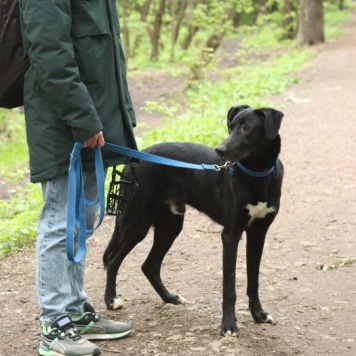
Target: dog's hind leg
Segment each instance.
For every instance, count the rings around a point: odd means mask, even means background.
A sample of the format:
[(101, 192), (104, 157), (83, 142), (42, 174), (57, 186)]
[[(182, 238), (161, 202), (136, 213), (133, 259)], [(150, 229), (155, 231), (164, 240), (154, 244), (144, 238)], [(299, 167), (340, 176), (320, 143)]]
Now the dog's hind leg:
[(116, 286), (116, 280), (119, 269), (123, 261), (128, 254), (138, 243), (142, 241), (147, 234), (152, 222), (150, 218), (147, 217), (143, 219), (126, 220), (117, 222), (112, 238), (104, 254), (104, 264), (107, 270), (107, 277), (105, 293), (105, 302), (108, 309), (120, 309), (123, 305), (122, 301), (117, 297)]
[(270, 224), (265, 221), (256, 221), (251, 227), (247, 229), (247, 252), (247, 293), (249, 300), (249, 308), (256, 323), (274, 323), (273, 317), (268, 312), (264, 311), (261, 305), (258, 292), (259, 286), (259, 276), (260, 264), (262, 256), (266, 234)]
[(171, 247), (176, 237), (178, 236), (182, 229), (184, 219), (184, 215), (176, 215), (171, 213), (167, 206), (162, 208), (160, 213), (156, 218), (154, 222), (154, 242), (151, 250), (146, 260), (142, 266), (142, 270), (158, 294), (165, 303), (180, 304), (185, 304), (185, 299), (178, 295), (171, 295), (165, 287), (161, 279), (160, 273), (161, 271), (161, 265), (166, 254)]

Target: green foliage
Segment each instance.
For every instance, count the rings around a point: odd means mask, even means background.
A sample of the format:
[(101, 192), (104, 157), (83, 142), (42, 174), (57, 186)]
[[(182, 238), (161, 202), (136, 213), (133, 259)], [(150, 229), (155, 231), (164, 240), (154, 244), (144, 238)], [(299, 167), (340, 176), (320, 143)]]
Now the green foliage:
[(0, 109), (0, 153), (1, 157), (0, 166), (0, 173), (2, 177), (6, 176), (6, 172), (10, 167), (12, 171), (18, 168), (22, 167), (27, 164), (28, 157), (28, 153), (25, 134), (24, 115), (16, 109), (10, 110)]
[(254, 12), (254, 2), (250, 0), (233, 0), (232, 3), (232, 10), (238, 13), (243, 13), (250, 14)]
[(339, 268), (348, 266), (354, 263), (356, 263), (356, 257), (352, 256), (350, 257), (343, 258), (337, 261), (336, 261), (329, 265), (323, 264), (317, 266), (317, 269), (325, 271), (335, 270)]
[(198, 3), (195, 7), (193, 13), (193, 18), (192, 25), (199, 27), (203, 31), (208, 30), (213, 33), (221, 30), (221, 25), (228, 26), (227, 22), (228, 20), (228, 15), (226, 10), (231, 7), (231, 0), (220, 0), (219, 2), (212, 0), (210, 0), (205, 3)]
[[(195, 1), (192, 17), (187, 9), (183, 12), (183, 17), (180, 23), (177, 41), (172, 45), (172, 36), (174, 17), (171, 12), (171, 4), (166, 5), (162, 19), (162, 28), (160, 32), (159, 49), (159, 60), (149, 61), (149, 55), (153, 47), (151, 41), (156, 14), (158, 1), (154, 0), (149, 8), (147, 17), (143, 19), (139, 11), (147, 1), (132, 0), (126, 12), (125, 25), (130, 35), (128, 39), (122, 32), (122, 40), (129, 42), (130, 52), (128, 56), (129, 70), (143, 70), (151, 68), (166, 69), (172, 67), (172, 61), (178, 66), (195, 63), (206, 45), (208, 38), (212, 35), (217, 35), (226, 38), (236, 34), (241, 35), (248, 27), (257, 28), (263, 28), (269, 32), (273, 31), (273, 36), (263, 31), (259, 32), (259, 36), (263, 36), (269, 40), (279, 41), (285, 38), (292, 38), (296, 36), (298, 4), (298, 0), (292, 0), (292, 7), (289, 13), (285, 13), (284, 0), (267, 0), (264, 6), (260, 6), (258, 2), (251, 0), (213, 0)], [(340, 35), (339, 22), (343, 23), (350, 16), (351, 0), (345, 0), (345, 11), (338, 10), (339, 1), (328, 0), (324, 1), (325, 17), (327, 25), (325, 28), (326, 36), (328, 40)], [(195, 28), (193, 39), (188, 51), (184, 50), (182, 46), (191, 28)], [(182, 1), (175, 3), (174, 12), (182, 11)], [(123, 4), (118, 2), (121, 16)], [(171, 51), (174, 46), (174, 57), (172, 60)], [(239, 18), (236, 24), (235, 17)], [(123, 17), (120, 22), (124, 22)]]
[[(179, 26), (176, 43), (171, 43), (175, 20), (172, 10), (171, 4), (166, 4), (162, 18), (162, 28), (158, 34), (153, 32), (156, 19), (158, 6), (158, 0), (153, 0), (148, 8), (147, 14), (143, 10), (148, 3), (144, 1), (135, 0), (130, 2), (129, 6), (124, 10), (124, 4), (118, 1), (119, 12), (121, 16), (121, 26), (124, 22), (127, 29), (125, 33), (122, 28), (122, 39), (125, 44), (125, 48), (129, 48), (128, 59), (129, 68), (141, 70), (149, 68), (156, 68), (163, 69), (172, 64), (171, 50), (173, 45), (175, 54), (174, 59), (175, 64), (190, 61), (194, 61), (205, 46), (208, 39), (211, 35), (224, 35), (234, 31), (233, 18), (233, 13), (239, 13), (242, 19), (246, 14), (248, 18), (254, 11), (254, 0), (212, 0), (196, 1), (191, 12), (188, 7), (183, 9), (182, 2), (173, 2), (174, 6), (174, 12), (178, 13), (182, 10), (183, 14), (182, 21), (179, 21)], [(159, 36), (159, 61), (149, 61), (149, 54), (152, 49), (152, 38)], [(189, 51), (183, 50), (183, 44), (193, 28), (194, 30), (193, 39), (189, 47)], [(122, 17), (125, 12), (126, 18)], [(131, 35), (126, 36), (127, 32)]]
[(10, 200), (0, 201), (0, 258), (10, 253), (16, 252), (25, 245), (33, 244), (34, 238), (36, 234), (39, 209), (41, 202), (41, 196), (40, 187), (37, 185), (24, 184), (26, 188), (24, 190), (21, 185), (13, 190)]
[[(344, 28), (343, 24), (351, 18), (351, 11), (345, 11), (339, 10), (336, 4), (328, 2), (324, 3), (324, 7), (325, 35), (326, 41), (332, 40), (340, 36), (344, 33)], [(345, 6), (351, 6), (346, 0)]]
[(221, 142), (226, 135), (225, 119), (227, 111), (232, 104), (247, 104), (251, 106), (268, 106), (272, 105), (265, 99), (271, 95), (281, 93), (290, 85), (297, 82), (297, 78), (293, 73), (302, 67), (305, 62), (315, 55), (314, 51), (293, 49), (286, 54), (277, 56), (265, 62), (261, 61), (255, 61), (223, 72), (222, 77), (217, 80), (205, 80), (197, 83), (187, 93), (188, 100), (184, 105), (184, 111), (178, 104), (169, 106), (152, 102), (148, 103), (148, 109), (157, 111), (162, 115), (164, 126), (143, 135), (143, 146), (166, 141), (189, 141), (214, 146)]
[(32, 243), (35, 235), (39, 209), (41, 202), (41, 196), (39, 187), (28, 183), (28, 169), (23, 167), (28, 166), (28, 153), (25, 134), (24, 116), (19, 110), (8, 110), (0, 109), (0, 154), (2, 158), (0, 162), (1, 189), (10, 189), (10, 199), (0, 201), (0, 258), (9, 253), (15, 252), (25, 244)]
[(241, 27), (238, 32), (241, 40), (237, 54), (239, 62), (244, 63), (249, 61), (254, 58), (259, 58), (268, 56), (274, 53), (278, 53), (291, 49), (296, 49), (296, 42), (287, 40), (281, 41), (282, 35), (282, 29), (273, 23), (263, 25), (263, 31), (259, 26), (247, 27)]

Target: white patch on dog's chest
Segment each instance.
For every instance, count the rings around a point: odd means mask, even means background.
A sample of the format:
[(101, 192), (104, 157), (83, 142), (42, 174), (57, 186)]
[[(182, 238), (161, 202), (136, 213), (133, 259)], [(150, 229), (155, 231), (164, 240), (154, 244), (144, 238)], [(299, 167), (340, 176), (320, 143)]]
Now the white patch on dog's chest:
[(255, 205), (249, 204), (246, 205), (246, 209), (247, 209), (250, 216), (250, 218), (247, 225), (251, 225), (254, 221), (256, 219), (261, 219), (265, 218), (267, 214), (274, 212), (275, 212), (275, 208), (273, 207), (269, 207), (267, 206), (267, 202), (259, 202)]

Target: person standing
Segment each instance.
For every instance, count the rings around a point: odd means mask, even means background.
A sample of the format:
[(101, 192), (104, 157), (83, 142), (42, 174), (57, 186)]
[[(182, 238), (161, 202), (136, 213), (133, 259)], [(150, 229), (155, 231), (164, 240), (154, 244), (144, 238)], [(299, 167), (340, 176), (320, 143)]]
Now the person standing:
[[(126, 78), (126, 66), (120, 38), (120, 28), (115, 0), (20, 0), (20, 15), (23, 44), (30, 60), (30, 66), (25, 77), (24, 104), (31, 182), (42, 184), (43, 204), (39, 219), (36, 248), (36, 289), (40, 308), (41, 340), (39, 350), (39, 355), (69, 355), (73, 356), (100, 355), (100, 349), (88, 339), (115, 339), (128, 335), (132, 329), (130, 324), (102, 318), (86, 301), (87, 297), (84, 287), (85, 258), (79, 263), (69, 262), (66, 253), (66, 232), (68, 181), (68, 171), (70, 154), (76, 141), (83, 141), (85, 147), (82, 151), (83, 177), (87, 200), (96, 200), (97, 192), (94, 165), (94, 148), (98, 145), (102, 148), (106, 142), (137, 149), (133, 130), (136, 120)], [(104, 167), (125, 163), (125, 159), (117, 154), (103, 150)], [(87, 207), (87, 224), (88, 230), (94, 226), (97, 215), (97, 207)]]

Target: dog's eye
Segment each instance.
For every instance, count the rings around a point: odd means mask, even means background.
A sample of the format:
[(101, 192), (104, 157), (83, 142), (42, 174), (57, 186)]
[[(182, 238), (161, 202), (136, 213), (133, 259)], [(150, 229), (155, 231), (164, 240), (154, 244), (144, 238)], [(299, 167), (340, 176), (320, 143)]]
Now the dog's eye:
[(250, 129), (250, 127), (245, 124), (242, 124), (240, 128), (241, 131), (244, 132), (248, 132)]

